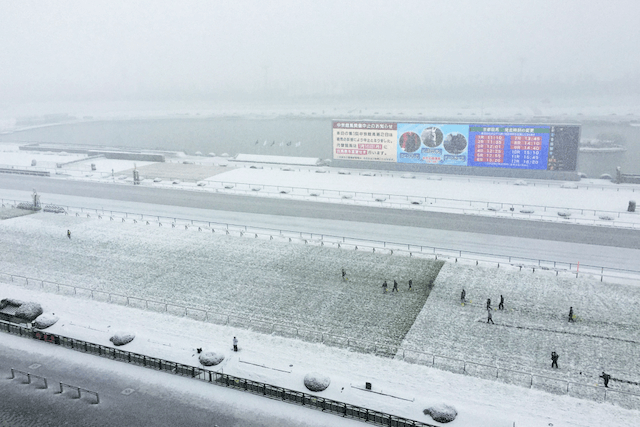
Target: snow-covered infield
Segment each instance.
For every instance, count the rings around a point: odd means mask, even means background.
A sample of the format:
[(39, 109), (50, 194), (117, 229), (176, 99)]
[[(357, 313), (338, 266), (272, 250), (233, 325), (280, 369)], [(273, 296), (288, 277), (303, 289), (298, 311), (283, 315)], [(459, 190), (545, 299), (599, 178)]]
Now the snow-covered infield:
[[(422, 308), (442, 263), (437, 261), (298, 243), (292, 244), (286, 239), (237, 237), (207, 230), (200, 232), (164, 225), (115, 221), (44, 213), (2, 221), (1, 245), (13, 248), (0, 254), (0, 272), (25, 276), (133, 297), (204, 309), (212, 313), (247, 319), (242, 326), (277, 323), (287, 329), (289, 335), (300, 336), (311, 331), (312, 336), (303, 336), (308, 340), (323, 340), (322, 333), (363, 341), (383, 343), (394, 348), (399, 346)], [(394, 279), (399, 283), (399, 292), (392, 292)], [(383, 293), (382, 282), (388, 281), (387, 293)], [(345, 267), (347, 280), (342, 281), (341, 270)], [(71, 239), (66, 236), (66, 229), (71, 229)], [(412, 290), (407, 288), (411, 278)]]
[[(640, 383), (635, 365), (640, 355), (640, 287), (603, 283), (596, 279), (556, 277), (555, 273), (514, 268), (488, 268), (448, 263), (440, 270), (441, 263), (423, 259), (293, 243), (283, 239), (236, 237), (205, 230), (201, 232), (163, 226), (40, 213), (1, 221), (0, 243), (12, 250), (0, 253), (0, 271), (135, 297), (202, 307), (208, 310), (364, 340), (386, 342), (401, 347), (395, 357), (408, 361), (435, 366), (456, 372), (478, 370), (472, 375), (495, 379), (497, 365), (501, 381), (527, 386), (530, 379), (509, 374), (508, 369), (536, 373), (536, 387), (561, 394), (567, 381), (596, 386), (602, 382), (597, 378), (602, 370), (619, 379)], [(494, 325), (487, 325), (486, 298), (497, 308), (501, 294), (505, 297), (505, 311), (493, 311)], [(617, 389), (640, 394), (640, 386), (614, 381)], [(551, 369), (550, 351), (560, 353), (559, 370)], [(463, 366), (455, 358), (487, 364), (486, 372), (478, 365)], [(573, 306), (577, 322), (567, 322), (569, 306)], [(468, 303), (460, 304), (460, 290), (465, 289)], [(391, 292), (394, 278), (399, 283), (400, 293)], [(594, 389), (584, 390), (585, 397), (596, 398)], [(383, 279), (390, 285), (385, 295), (380, 287)], [(345, 267), (348, 280), (342, 281), (340, 268)], [(408, 280), (413, 279), (413, 290), (406, 289)], [(71, 240), (66, 237), (66, 229), (72, 229)], [(433, 354), (444, 356), (434, 363)], [(543, 376), (560, 380), (545, 380)]]
[[(431, 365), (456, 372), (467, 371), (473, 375), (525, 386), (530, 386), (531, 377), (509, 371), (532, 372), (535, 386), (551, 392), (564, 393), (568, 382), (597, 386), (603, 383), (598, 377), (604, 370), (615, 378), (640, 383), (640, 374), (637, 370), (637, 361), (640, 357), (640, 290), (639, 286), (603, 283), (594, 279), (557, 277), (549, 272), (533, 272), (510, 268), (487, 268), (447, 263), (441, 270), (424, 308), (403, 342), (403, 347), (419, 349), (426, 353), (404, 351), (404, 360)], [(591, 398), (599, 394), (592, 388), (572, 386), (571, 395)], [(617, 382), (615, 389), (640, 394), (640, 385)], [(433, 362), (432, 353), (458, 359), (477, 362), (486, 366), (464, 364), (464, 362), (438, 358)], [(559, 353), (559, 369), (551, 369), (551, 351)], [(488, 324), (486, 304), (490, 297), (494, 324)], [(608, 399), (629, 403), (627, 397), (608, 395)], [(574, 309), (575, 322), (569, 323), (568, 318), (570, 306)], [(504, 310), (498, 309), (501, 294), (505, 299)], [(466, 291), (466, 303), (461, 303), (461, 289)], [(640, 401), (636, 396), (632, 404), (637, 407)], [(542, 377), (549, 377), (557, 380), (547, 380)]]

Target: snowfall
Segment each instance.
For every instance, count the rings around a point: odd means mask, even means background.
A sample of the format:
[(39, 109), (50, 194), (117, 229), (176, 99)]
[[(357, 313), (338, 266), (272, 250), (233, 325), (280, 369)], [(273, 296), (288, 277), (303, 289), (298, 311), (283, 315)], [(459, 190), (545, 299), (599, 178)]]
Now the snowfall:
[[(313, 371), (330, 378), (330, 385), (320, 396), (437, 425), (423, 410), (435, 404), (448, 404), (459, 412), (451, 426), (636, 426), (640, 417), (638, 397), (616, 392), (640, 393), (638, 365), (640, 354), (640, 288), (637, 283), (603, 283), (597, 278), (493, 264), (480, 265), (467, 261), (358, 249), (353, 245), (326, 244), (312, 239), (289, 239), (267, 233), (227, 234), (221, 229), (163, 225), (106, 216), (44, 213), (26, 214), (4, 199), (30, 200), (27, 192), (0, 190), (4, 206), (0, 211), (0, 243), (4, 249), (0, 255), (0, 297), (40, 303), (46, 315), (60, 318), (46, 331), (108, 346), (115, 332), (129, 332), (136, 337), (122, 349), (199, 367), (197, 348), (226, 356), (213, 370), (308, 393), (302, 379)], [(216, 172), (187, 181), (143, 175), (145, 163), (104, 159), (93, 174), (89, 166), (95, 159), (74, 163), (54, 178), (107, 182), (125, 186), (133, 167), (140, 169), (145, 185), (192, 191), (214, 191), (264, 197), (281, 197), (337, 203), (356, 203), (407, 209), (429, 209), (460, 213), (499, 216), (633, 228), (640, 226), (639, 216), (626, 212), (626, 205), (639, 188), (594, 181), (566, 183), (501, 179), (413, 175), (355, 171), (336, 171), (320, 167), (236, 167), (226, 159), (189, 158), (190, 165), (199, 162)], [(15, 145), (2, 144), (2, 164), (28, 169), (33, 159), (43, 168), (61, 161), (50, 153), (19, 153)], [(32, 346), (28, 340), (3, 334), (3, 345), (47, 355), (47, 345)], [(606, 403), (599, 374), (603, 371), (631, 383), (611, 381)], [(496, 309), (501, 295), (505, 295), (505, 310), (492, 311), (495, 325), (487, 324), (486, 299)], [(550, 351), (560, 353), (559, 369), (551, 369)], [(182, 218), (201, 216), (200, 210), (182, 208)], [(385, 348), (386, 357), (368, 353), (373, 345)], [(495, 368), (483, 373), (481, 364), (500, 367), (500, 378), (495, 379)], [(577, 322), (567, 323), (568, 306), (573, 306)], [(524, 378), (508, 374), (510, 369), (532, 374)], [(238, 354), (231, 350), (233, 336), (240, 340)], [(354, 425), (336, 416), (331, 425)], [(465, 375), (454, 358), (468, 361)], [(279, 190), (293, 180), (297, 186), (284, 193)], [(180, 394), (186, 399), (194, 391), (185, 387)], [(465, 288), (467, 302), (461, 305), (460, 291)], [(316, 413), (310, 410), (308, 417), (297, 414), (309, 423)], [(43, 206), (55, 197), (41, 194)], [(399, 282), (399, 292), (391, 292), (394, 279)], [(571, 383), (571, 395), (563, 393), (567, 381)], [(261, 411), (267, 411), (271, 401), (264, 399)], [(341, 268), (346, 267), (347, 281), (341, 280)], [(519, 211), (533, 208), (538, 217)], [(381, 286), (384, 279), (390, 284), (385, 294)], [(366, 382), (372, 383), (372, 391), (363, 390)], [(162, 313), (163, 302), (173, 306)], [(80, 355), (68, 354), (80, 363)], [(64, 204), (59, 194), (54, 203)]]

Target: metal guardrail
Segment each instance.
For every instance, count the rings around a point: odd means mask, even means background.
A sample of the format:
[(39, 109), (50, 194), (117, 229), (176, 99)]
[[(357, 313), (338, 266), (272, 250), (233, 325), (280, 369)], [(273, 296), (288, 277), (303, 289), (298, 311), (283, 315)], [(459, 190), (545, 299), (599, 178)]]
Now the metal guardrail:
[[(74, 350), (98, 356), (196, 379), (221, 386), (251, 393), (269, 398), (303, 406), (340, 416), (382, 426), (405, 427), (438, 427), (432, 424), (413, 420), (318, 396), (243, 378), (221, 373), (198, 367), (183, 364), (88, 342), (55, 334), (51, 334), (6, 322), (0, 321), (0, 331), (6, 332), (24, 337), (29, 337), (39, 339)], [(65, 386), (77, 389), (80, 397), (80, 390), (96, 394), (97, 404), (99, 400), (97, 393), (65, 384), (60, 382), (60, 393)], [(36, 338), (36, 334), (40, 334), (40, 338)]]
[[(589, 275), (603, 280), (618, 281), (623, 283), (640, 281), (640, 271), (557, 261), (495, 254), (407, 243), (380, 241), (354, 237), (338, 236), (329, 234), (302, 232), (283, 229), (275, 229), (237, 224), (216, 222), (129, 212), (69, 206), (63, 205), (66, 214), (90, 217), (93, 213), (99, 220), (106, 217), (110, 220), (131, 221), (136, 223), (140, 221), (148, 225), (152, 223), (175, 227), (197, 227), (199, 231), (222, 232), (228, 234), (234, 233), (243, 236), (257, 237), (263, 235), (292, 239), (299, 239), (304, 242), (317, 241), (322, 245), (331, 244), (341, 247), (378, 251), (382, 250), (392, 253), (397, 252), (410, 255), (419, 254), (432, 256), (436, 259), (452, 259), (456, 262), (461, 259), (477, 263), (488, 263), (508, 265), (533, 270), (551, 270), (557, 273), (565, 272), (576, 276)], [(9, 199), (0, 199), (1, 207), (12, 206), (25, 202)]]
[[(83, 391), (95, 397), (95, 404), (99, 404), (100, 402), (98, 393), (90, 390), (60, 382), (59, 383), (59, 390), (58, 394), (63, 394), (63, 386), (77, 391), (77, 398), (79, 399), (82, 397), (81, 392)], [(48, 389), (48, 382), (46, 377), (40, 376), (27, 372), (11, 368), (11, 379), (16, 378), (16, 373), (24, 375), (27, 379), (27, 384), (31, 384), (32, 378), (43, 379), (44, 389)]]

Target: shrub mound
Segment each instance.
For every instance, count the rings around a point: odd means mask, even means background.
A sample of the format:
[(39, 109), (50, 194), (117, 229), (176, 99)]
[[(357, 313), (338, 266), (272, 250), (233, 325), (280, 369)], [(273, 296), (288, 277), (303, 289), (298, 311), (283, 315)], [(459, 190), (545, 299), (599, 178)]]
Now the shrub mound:
[(52, 314), (42, 314), (35, 319), (33, 323), (33, 326), (39, 329), (45, 329), (51, 326), (56, 323), (59, 319), (60, 318)]
[(205, 366), (214, 366), (219, 364), (223, 361), (225, 357), (223, 354), (215, 352), (207, 352), (200, 354), (199, 359), (200, 363)]
[(40, 304), (33, 302), (26, 302), (19, 307), (16, 311), (15, 316), (24, 319), (32, 323), (39, 315), (43, 314), (43, 310)]
[(62, 207), (56, 205), (50, 204), (47, 205), (46, 204), (43, 210), (44, 212), (55, 213), (66, 213), (66, 210)]
[(423, 414), (431, 416), (433, 420), (442, 423), (447, 423), (453, 421), (457, 416), (457, 411), (452, 406), (445, 404), (436, 404), (424, 409)]
[(44, 312), (40, 304), (33, 302), (25, 302), (15, 299), (7, 298), (0, 301), (0, 310), (10, 305), (16, 307), (15, 316), (18, 318), (23, 319), (29, 322), (32, 322), (39, 316)]
[(10, 305), (16, 307), (18, 307), (24, 304), (24, 302), (20, 300), (10, 298), (7, 298), (0, 300), (0, 309), (4, 309), (6, 307)]
[(306, 387), (308, 389), (315, 392), (319, 392), (325, 390), (330, 384), (330, 378), (326, 376), (322, 375), (318, 373), (313, 372), (307, 374), (304, 378), (304, 384)]
[(135, 338), (135, 334), (134, 334), (130, 332), (117, 332), (109, 339), (114, 345), (119, 346), (124, 345), (130, 342)]

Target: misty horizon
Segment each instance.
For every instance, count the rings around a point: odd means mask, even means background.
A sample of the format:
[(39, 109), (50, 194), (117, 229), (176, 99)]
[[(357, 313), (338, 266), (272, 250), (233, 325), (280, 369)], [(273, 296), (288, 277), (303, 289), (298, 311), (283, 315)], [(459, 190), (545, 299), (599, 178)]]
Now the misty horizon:
[(516, 3), (496, 0), (479, 2), (363, 1), (314, 3), (282, 0), (266, 3), (248, 0), (230, 3), (197, 1), (175, 2), (83, 2), (27, 3), (3, 2), (0, 20), (0, 39), (5, 47), (0, 66), (0, 91), (4, 108), (17, 103), (39, 102), (156, 100), (173, 101), (230, 100), (242, 102), (283, 102), (332, 99), (384, 100), (445, 97), (475, 99), (485, 97), (610, 97), (640, 93), (640, 55), (637, 51), (640, 29), (635, 22), (640, 6), (635, 2), (620, 0), (603, 4), (595, 1), (525, 1)]

